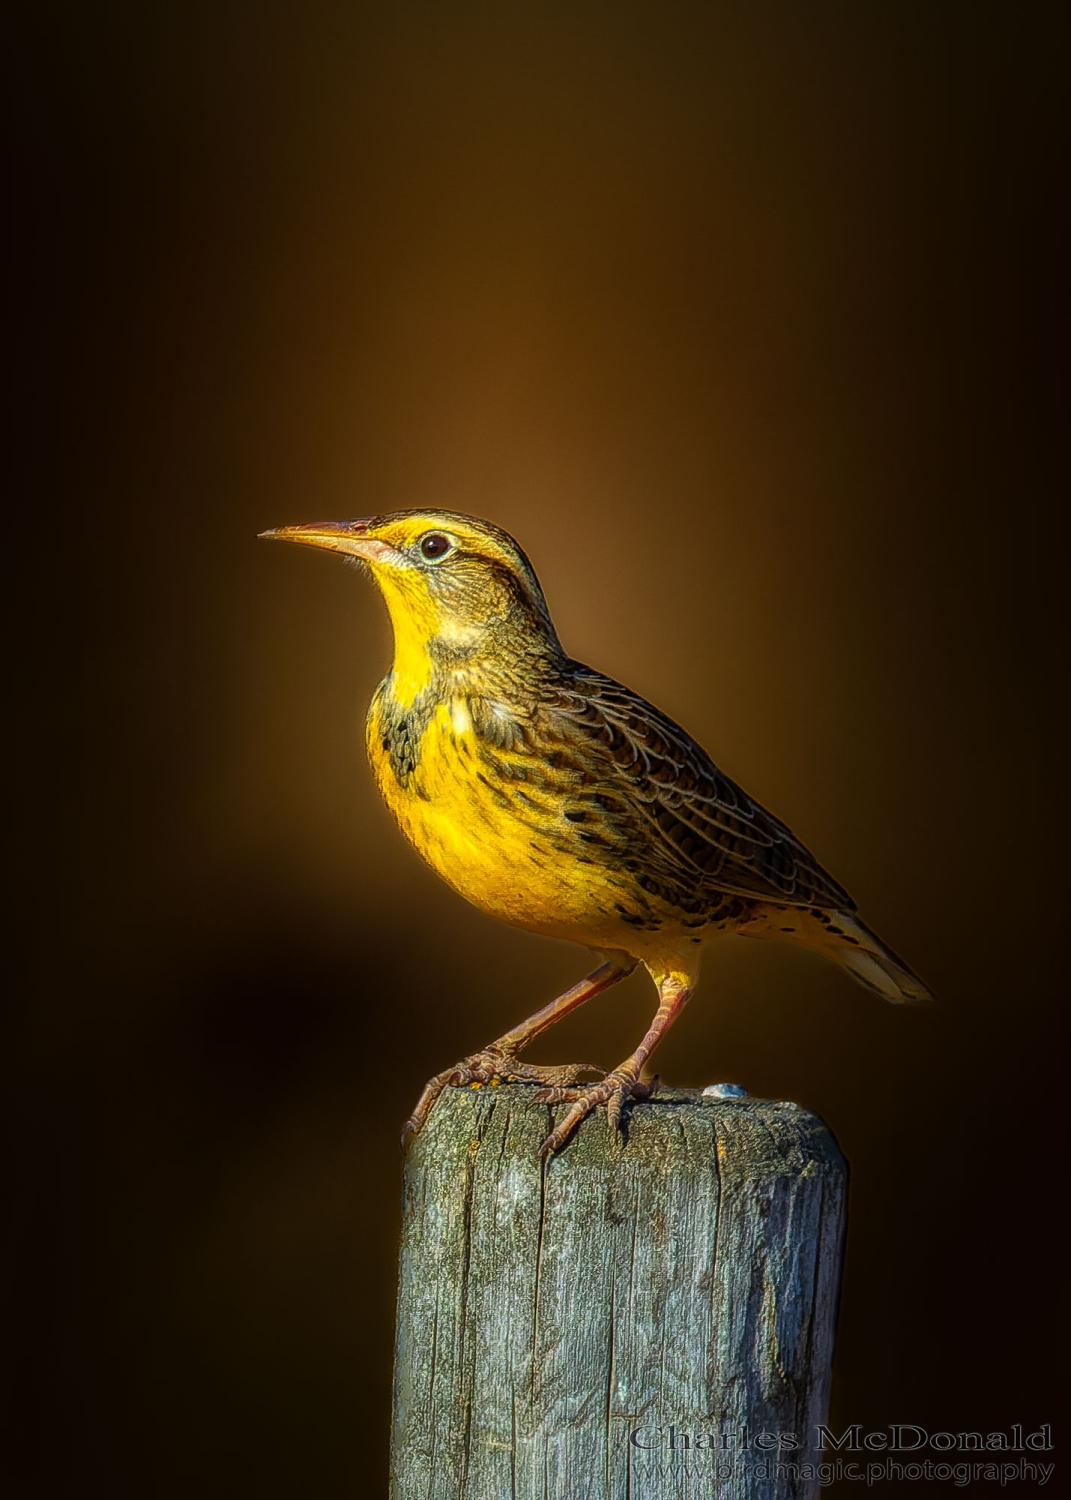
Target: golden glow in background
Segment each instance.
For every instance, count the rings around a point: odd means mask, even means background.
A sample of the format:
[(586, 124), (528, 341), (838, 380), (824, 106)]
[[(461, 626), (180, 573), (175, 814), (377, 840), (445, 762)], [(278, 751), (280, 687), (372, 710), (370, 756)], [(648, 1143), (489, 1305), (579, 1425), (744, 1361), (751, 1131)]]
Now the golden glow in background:
[[(26, 262), (22, 513), (33, 519), (11, 565), (26, 596), (11, 655), (29, 668), (32, 793), (19, 797), (31, 949), (15, 1093), (25, 1154), (26, 1434), (47, 1493), (337, 1495), (383, 1484), (399, 1167), (395, 1135), (427, 1075), (497, 1034), (584, 972), (586, 954), (501, 928), (461, 903), (410, 854), (376, 799), (360, 746), (364, 707), (390, 656), (386, 619), (369, 583), (335, 559), (255, 543), (263, 528), (428, 504), (474, 512), (513, 531), (534, 562), (565, 646), (680, 718), (728, 773), (791, 825), (940, 997), (932, 1011), (884, 1008), (818, 959), (743, 942), (709, 950), (700, 992), (657, 1056), (673, 1083), (733, 1082), (822, 1112), (854, 1165), (852, 1217), (835, 1395), (838, 1420), (980, 1429), (1041, 1421), (1043, 1286), (1008, 1249), (1012, 1307), (990, 1285), (993, 1235), (1030, 1241), (1036, 1172), (1007, 1121), (1036, 1097), (1057, 995), (1052, 824), (1054, 385), (1051, 345), (1055, 24), (1039, 7), (1017, 21), (955, 8), (545, 4), (54, 8), (25, 22), (13, 95)], [(532, 1056), (617, 1061), (642, 1032), (655, 997), (638, 976), (552, 1031)]]

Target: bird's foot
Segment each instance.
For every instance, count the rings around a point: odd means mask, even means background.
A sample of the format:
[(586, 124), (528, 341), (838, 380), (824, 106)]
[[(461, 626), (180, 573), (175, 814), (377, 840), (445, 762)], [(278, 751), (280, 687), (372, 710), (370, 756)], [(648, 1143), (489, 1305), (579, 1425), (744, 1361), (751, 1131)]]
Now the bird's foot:
[(571, 1102), (572, 1107), (543, 1143), (538, 1154), (545, 1157), (560, 1149), (578, 1124), (602, 1103), (606, 1105), (608, 1122), (612, 1131), (620, 1130), (623, 1109), (627, 1101), (648, 1099), (658, 1083), (657, 1077), (643, 1081), (630, 1068), (622, 1066), (609, 1073), (600, 1081), (578, 1087), (568, 1086), (552, 1086), (541, 1089), (534, 1097), (534, 1102), (549, 1103)]
[(477, 1053), (465, 1058), (428, 1081), (412, 1114), (403, 1127), (402, 1138), (403, 1145), (422, 1129), (439, 1095), (449, 1086), (478, 1088), (485, 1085), (496, 1086), (502, 1083), (519, 1082), (538, 1084), (551, 1091), (561, 1091), (577, 1084), (584, 1073), (591, 1072), (602, 1073), (603, 1069), (593, 1064), (539, 1065), (526, 1063), (507, 1047), (493, 1043)]

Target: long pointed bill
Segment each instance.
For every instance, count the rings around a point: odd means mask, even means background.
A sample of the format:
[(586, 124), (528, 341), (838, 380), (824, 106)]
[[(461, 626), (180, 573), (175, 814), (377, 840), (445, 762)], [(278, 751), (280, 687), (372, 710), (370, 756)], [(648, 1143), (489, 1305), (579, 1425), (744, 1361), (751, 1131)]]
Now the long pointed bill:
[(368, 518), (347, 520), (282, 527), (259, 533), (260, 538), (283, 540), (327, 549), (371, 561), (379, 560), (392, 551), (388, 544), (367, 535)]

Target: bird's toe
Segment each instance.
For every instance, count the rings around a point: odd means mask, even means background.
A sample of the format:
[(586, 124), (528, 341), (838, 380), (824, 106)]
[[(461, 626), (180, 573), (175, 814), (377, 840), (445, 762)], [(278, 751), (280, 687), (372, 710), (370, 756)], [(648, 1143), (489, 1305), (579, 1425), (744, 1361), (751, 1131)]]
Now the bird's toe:
[(541, 1085), (540, 1093), (550, 1092), (563, 1098), (574, 1097), (582, 1091), (574, 1087), (585, 1073), (603, 1073), (605, 1069), (593, 1064), (537, 1065), (524, 1062), (506, 1049), (491, 1046), (460, 1061), (428, 1081), (412, 1114), (402, 1128), (402, 1146), (422, 1130), (438, 1098), (446, 1087), (479, 1087), (510, 1082), (521, 1082)]
[(620, 1130), (624, 1108), (630, 1100), (642, 1100), (651, 1096), (658, 1079), (641, 1080), (622, 1067), (614, 1070), (598, 1082), (582, 1086), (563, 1086), (541, 1089), (534, 1096), (534, 1102), (554, 1104), (568, 1102), (572, 1106), (543, 1143), (539, 1155), (545, 1158), (560, 1148), (583, 1119), (600, 1105), (606, 1104), (608, 1124), (616, 1135)]

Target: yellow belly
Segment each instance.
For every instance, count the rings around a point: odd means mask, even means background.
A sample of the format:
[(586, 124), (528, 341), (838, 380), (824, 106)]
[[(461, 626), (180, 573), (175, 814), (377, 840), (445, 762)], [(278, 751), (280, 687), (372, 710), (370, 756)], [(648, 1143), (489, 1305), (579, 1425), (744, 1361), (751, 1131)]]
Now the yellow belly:
[(616, 907), (630, 884), (625, 876), (590, 862), (580, 862), (569, 852), (568, 841), (575, 836), (555, 802), (528, 783), (522, 787), (498, 786), (486, 774), (464, 704), (439, 705), (421, 737), (415, 768), (400, 782), (384, 749), (376, 700), (368, 720), (368, 752), (380, 791), (406, 837), (437, 873), (472, 904), (501, 919), (527, 929), (596, 946), (621, 947), (623, 923)]

